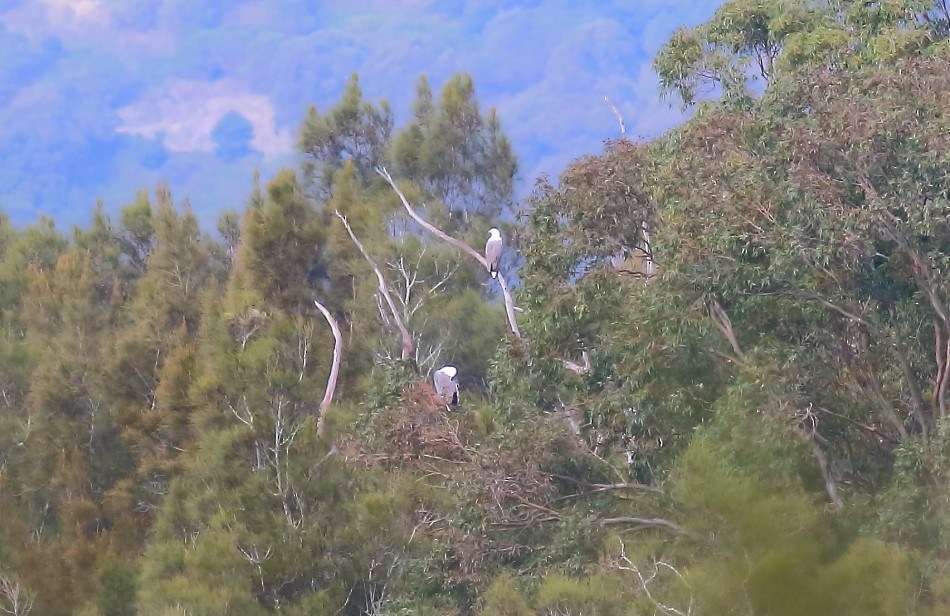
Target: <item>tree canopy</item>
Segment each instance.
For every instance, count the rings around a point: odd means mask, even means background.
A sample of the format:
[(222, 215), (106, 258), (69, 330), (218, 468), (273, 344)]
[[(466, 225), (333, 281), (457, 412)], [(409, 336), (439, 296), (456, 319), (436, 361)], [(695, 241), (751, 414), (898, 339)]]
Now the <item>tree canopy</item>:
[[(469, 75), (449, 78), (437, 98), (425, 76), (418, 81), (412, 117), (399, 127), (388, 104), (365, 102), (355, 74), (335, 106), (305, 116), (298, 141), (305, 162), (256, 183), (243, 209), (223, 212), (213, 238), (166, 185), (135, 196), (114, 222), (99, 205), (89, 226), (64, 234), (48, 219), (18, 230), (0, 215), (0, 609), (18, 615), (214, 614), (676, 615), (943, 614), (950, 608), (950, 405), (950, 52), (947, 5), (922, 0), (890, 3), (732, 0), (702, 26), (676, 31), (654, 60), (664, 90), (695, 110), (686, 123), (647, 143), (618, 139), (570, 163), (556, 181), (540, 177), (522, 203), (514, 203), (516, 159), (497, 113), (483, 110)], [(462, 403), (450, 409), (432, 388), (431, 373), (446, 363), (458, 367)], [(477, 257), (492, 226), (502, 228), (507, 250), (497, 283)]]

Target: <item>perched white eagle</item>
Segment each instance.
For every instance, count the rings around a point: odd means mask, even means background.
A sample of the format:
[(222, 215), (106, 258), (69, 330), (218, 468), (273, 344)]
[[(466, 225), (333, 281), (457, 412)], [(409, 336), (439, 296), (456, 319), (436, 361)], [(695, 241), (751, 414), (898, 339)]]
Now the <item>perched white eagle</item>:
[(437, 394), (447, 406), (457, 406), (459, 402), (459, 384), (456, 377), (458, 373), (457, 368), (451, 365), (447, 365), (435, 371), (433, 377), (435, 390)]
[(488, 263), (488, 269), (490, 274), (493, 279), (497, 277), (498, 273), (498, 268), (501, 258), (503, 247), (503, 240), (500, 232), (498, 228), (493, 227), (489, 231), (489, 237), (486, 243), (485, 250), (485, 257)]

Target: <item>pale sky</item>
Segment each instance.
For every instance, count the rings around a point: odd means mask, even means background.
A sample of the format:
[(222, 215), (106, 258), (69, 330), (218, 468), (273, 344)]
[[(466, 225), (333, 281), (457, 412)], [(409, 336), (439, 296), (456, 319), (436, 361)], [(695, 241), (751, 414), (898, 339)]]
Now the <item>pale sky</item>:
[(645, 0), (609, 1), (387, 0), (0, 0), (0, 206), (18, 225), (34, 221), (41, 213), (56, 219), (61, 228), (86, 223), (98, 198), (112, 215), (133, 199), (136, 191), (167, 180), (177, 201), (186, 196), (205, 224), (211, 225), (223, 208), (243, 209), (257, 167), (265, 180), (279, 168), (298, 164), (294, 144), (308, 104), (324, 110), (335, 103), (351, 73), (357, 71), (367, 99), (389, 99), (399, 123), (407, 117), (417, 76), (426, 72), (436, 92), (455, 71), (471, 72), (482, 108), (496, 107), (519, 156), (519, 191), (526, 191), (541, 172), (555, 177), (572, 158), (601, 150), (603, 140), (618, 136), (618, 122), (604, 100), (607, 95), (623, 114), (629, 136), (651, 138), (683, 120), (676, 102), (661, 100), (649, 61), (677, 25), (694, 25), (708, 19), (720, 2), (703, 0), (692, 3)]

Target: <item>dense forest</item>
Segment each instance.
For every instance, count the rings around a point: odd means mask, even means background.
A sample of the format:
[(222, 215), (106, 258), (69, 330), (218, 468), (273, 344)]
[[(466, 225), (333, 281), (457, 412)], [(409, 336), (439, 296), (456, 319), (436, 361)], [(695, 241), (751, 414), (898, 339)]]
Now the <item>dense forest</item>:
[[(622, 137), (569, 165), (556, 182), (540, 177), (527, 199), (515, 200), (517, 162), (499, 116), (480, 107), (471, 78), (458, 74), (434, 93), (420, 78), (410, 119), (398, 127), (387, 103), (365, 101), (355, 75), (334, 107), (308, 112), (298, 133), (303, 165), (257, 181), (242, 211), (224, 212), (213, 235), (165, 185), (139, 194), (114, 220), (99, 206), (90, 225), (64, 233), (48, 219), (17, 229), (0, 214), (0, 614), (49, 616), (322, 614), (425, 615), (882, 615), (950, 613), (950, 14), (946, 0), (733, 0), (704, 25), (677, 31), (653, 60), (664, 91), (693, 114), (677, 129), (646, 143)], [(432, 388), (432, 372), (447, 363), (458, 367), (461, 404), (448, 408)], [(506, 238), (498, 280), (461, 243), (480, 253), (491, 226)]]

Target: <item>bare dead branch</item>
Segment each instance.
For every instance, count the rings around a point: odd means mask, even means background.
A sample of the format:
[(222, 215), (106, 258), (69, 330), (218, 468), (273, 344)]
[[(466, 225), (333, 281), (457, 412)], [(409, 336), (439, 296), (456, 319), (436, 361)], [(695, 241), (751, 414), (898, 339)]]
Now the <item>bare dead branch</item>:
[(407, 359), (411, 356), (414, 349), (414, 343), (412, 337), (408, 331), (400, 316), (394, 301), (390, 293), (388, 285), (380, 269), (361, 243), (356, 236), (345, 217), (336, 210), (335, 215), (342, 221), (351, 239), (360, 251), (364, 258), (369, 264), (373, 270), (377, 278), (380, 292), (386, 301), (402, 337), (402, 359)]
[[(473, 248), (461, 241), (448, 235), (417, 214), (401, 190), (388, 172), (384, 167), (377, 167), (376, 172), (389, 183), (401, 201), (408, 214), (420, 225), (434, 235), (472, 257), (477, 261), (488, 271), (489, 265), (484, 257)], [(518, 339), (522, 337), (516, 321), (513, 299), (504, 276), (499, 272), (497, 278), (503, 294), (508, 322), (512, 332)]]
[(933, 309), (945, 326), (950, 325), (950, 318), (948, 318), (948, 310), (938, 295), (934, 287), (930, 269), (916, 250), (908, 249), (909, 255), (913, 263), (913, 271), (915, 280), (917, 284), (927, 295)]
[(813, 437), (810, 442), (818, 462), (820, 471), (824, 481), (828, 495), (834, 507), (839, 510), (843, 508), (843, 502), (838, 492), (836, 483), (831, 473), (827, 458), (825, 454)]
[(429, 295), (433, 295), (437, 293), (439, 289), (449, 282), (451, 278), (460, 267), (460, 263), (456, 263), (456, 264), (451, 270), (447, 272), (439, 282), (432, 286), (428, 293)]
[(744, 355), (739, 346), (730, 319), (728, 315), (717, 300), (714, 299), (708, 303), (710, 317), (714, 325), (722, 332), (729, 342), (736, 356), (744, 361)]
[(14, 616), (26, 616), (32, 610), (34, 596), (27, 589), (22, 586), (18, 577), (9, 575), (0, 571), (0, 613), (7, 614)]
[(863, 325), (875, 331), (877, 328), (861, 317), (839, 305), (825, 299), (815, 294), (809, 293), (794, 294), (796, 297), (816, 301), (828, 308), (844, 316), (853, 322)]
[(927, 440), (928, 430), (928, 423), (923, 412), (923, 398), (918, 384), (916, 375), (904, 350), (903, 343), (897, 336), (892, 336), (894, 352), (905, 378), (911, 395), (911, 410), (914, 417), (920, 427), (924, 440)]
[(625, 138), (625, 124), (623, 118), (618, 110), (615, 105), (611, 102), (607, 96), (605, 96), (604, 99), (607, 104), (611, 109), (618, 120), (620, 128), (620, 133), (622, 138)]
[(328, 322), (334, 337), (334, 345), (332, 362), (324, 397), (319, 408), (319, 416), (317, 420), (317, 434), (322, 437), (324, 430), (324, 423), (325, 417), (333, 398), (337, 383), (342, 356), (343, 337), (338, 322), (324, 305), (315, 299), (314, 304)]
[(599, 520), (601, 525), (631, 524), (638, 528), (661, 528), (679, 534), (688, 534), (688, 531), (682, 527), (670, 521), (660, 518), (621, 517), (603, 518)]
[(691, 616), (694, 602), (691, 592), (689, 605), (685, 611), (666, 605), (655, 598), (650, 589), (650, 584), (657, 578), (661, 566), (673, 572), (680, 581), (691, 591), (691, 587), (681, 573), (673, 566), (663, 561), (657, 560), (653, 561), (653, 570), (648, 576), (644, 576), (640, 569), (625, 553), (625, 545), (620, 541), (620, 550), (619, 561), (616, 566), (618, 570), (632, 572), (637, 576), (640, 588), (657, 609), (669, 616)]
[(441, 288), (451, 281), (452, 276), (456, 273), (461, 265), (459, 261), (453, 266), (447, 266), (445, 272), (441, 274), (439, 264), (435, 262), (435, 275), (440, 279), (425, 292), (416, 293), (418, 286), (429, 282), (428, 278), (420, 278), (421, 263), (427, 249), (424, 245), (413, 267), (407, 264), (404, 257), (400, 256), (398, 261), (390, 261), (386, 263), (388, 269), (398, 274), (398, 281), (395, 296), (401, 306), (404, 321), (408, 324), (412, 318), (426, 303), (428, 298), (437, 296)]
[(638, 483), (622, 482), (611, 484), (591, 483), (583, 482), (567, 476), (556, 474), (549, 474), (549, 476), (558, 479), (563, 480), (585, 489), (585, 491), (567, 495), (554, 499), (554, 502), (587, 496), (616, 490), (643, 491), (661, 494), (666, 494), (661, 487)]
[(950, 370), (948, 370), (948, 359), (950, 359), (950, 336), (948, 336), (945, 345), (943, 343), (940, 324), (934, 319), (935, 341), (935, 351), (937, 367), (937, 375), (935, 380), (934, 409), (936, 415), (942, 420), (946, 418), (947, 411), (946, 406), (946, 390), (948, 379), (950, 376)]
[[(898, 442), (907, 438), (907, 431), (893, 412), (885, 413), (885, 418), (893, 424), (900, 437), (899, 439), (895, 439), (895, 437), (884, 432), (873, 426), (857, 421), (841, 414), (820, 406), (815, 406), (815, 409), (826, 415), (838, 418), (856, 427), (866, 431), (874, 435), (880, 439), (890, 442)], [(853, 390), (853, 386), (849, 388)]]
[(246, 396), (242, 396), (237, 409), (228, 399), (225, 403), (234, 416), (245, 425), (249, 427), (253, 426), (255, 418), (255, 416), (248, 404)]
[[(878, 406), (885, 419), (894, 427), (902, 441), (907, 439), (908, 433), (901, 420), (897, 415), (893, 407), (884, 394), (882, 386), (872, 370), (861, 372), (866, 382), (859, 382), (850, 371), (843, 380), (844, 387), (859, 397), (865, 397)], [(824, 413), (841, 418), (857, 426), (874, 433), (881, 438), (892, 440), (891, 437), (870, 426), (855, 421), (849, 418), (820, 407), (815, 407)]]
[(656, 269), (648, 225), (644, 220), (641, 224), (640, 250), (643, 254), (644, 262), (644, 275), (648, 280), (656, 275)]

